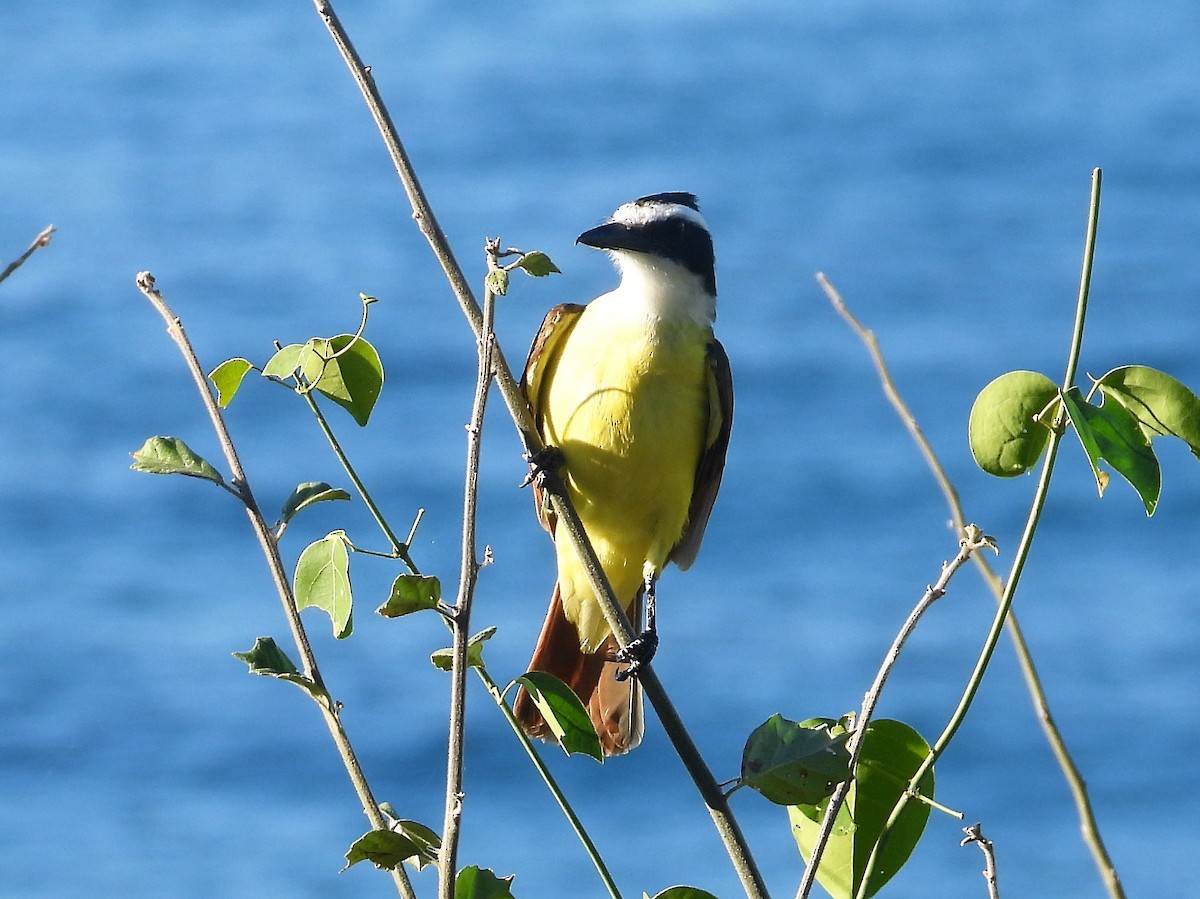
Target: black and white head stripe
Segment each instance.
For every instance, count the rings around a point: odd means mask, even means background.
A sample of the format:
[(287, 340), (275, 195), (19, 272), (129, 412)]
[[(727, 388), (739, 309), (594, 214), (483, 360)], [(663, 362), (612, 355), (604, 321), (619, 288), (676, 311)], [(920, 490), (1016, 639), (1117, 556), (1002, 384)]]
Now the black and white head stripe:
[(711, 295), (716, 296), (715, 269), (712, 239), (704, 219), (700, 213), (695, 195), (683, 192), (669, 192), (646, 196), (620, 206), (606, 223), (579, 236), (578, 243), (601, 249), (633, 251), (668, 260), (680, 265), (700, 277)]

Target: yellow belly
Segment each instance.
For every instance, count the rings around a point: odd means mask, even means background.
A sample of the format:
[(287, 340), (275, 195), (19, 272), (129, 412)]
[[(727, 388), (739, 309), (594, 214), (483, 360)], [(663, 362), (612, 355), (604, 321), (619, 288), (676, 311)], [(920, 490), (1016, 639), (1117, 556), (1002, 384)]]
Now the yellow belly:
[[(712, 331), (693, 322), (667, 324), (658, 320), (594, 314), (591, 306), (583, 314), (558, 358), (545, 398), (545, 441), (562, 449), (569, 494), (617, 596), (627, 607), (636, 596), (647, 566), (659, 572), (684, 531), (698, 462), (707, 430), (708, 405), (705, 355)], [(594, 651), (610, 634), (578, 558), (567, 539), (556, 541), (560, 589), (566, 615), (577, 627), (584, 650)]]

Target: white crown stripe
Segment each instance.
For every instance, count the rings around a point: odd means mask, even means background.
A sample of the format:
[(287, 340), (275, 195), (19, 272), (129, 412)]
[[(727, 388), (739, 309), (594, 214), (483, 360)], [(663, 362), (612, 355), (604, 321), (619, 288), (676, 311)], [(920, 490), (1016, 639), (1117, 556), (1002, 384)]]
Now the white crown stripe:
[(643, 226), (651, 223), (673, 219), (685, 219), (708, 231), (707, 224), (699, 212), (683, 204), (661, 203), (640, 204), (633, 202), (621, 205), (612, 216), (612, 221), (633, 227)]

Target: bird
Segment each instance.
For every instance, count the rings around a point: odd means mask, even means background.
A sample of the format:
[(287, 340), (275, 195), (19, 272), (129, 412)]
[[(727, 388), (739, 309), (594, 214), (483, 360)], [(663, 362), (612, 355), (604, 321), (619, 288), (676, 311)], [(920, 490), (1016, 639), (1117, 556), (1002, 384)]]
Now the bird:
[[(695, 560), (722, 479), (733, 416), (733, 386), (728, 356), (713, 332), (717, 294), (713, 240), (694, 193), (668, 192), (645, 196), (619, 206), (605, 222), (580, 234), (575, 243), (607, 252), (620, 274), (619, 286), (586, 304), (563, 303), (549, 310), (531, 347), (520, 384), (541, 439), (556, 454), (566, 491), (619, 602), (636, 626), (646, 605), (647, 629), (635, 644), (657, 647), (654, 607), (655, 584), (669, 561), (686, 571)], [(642, 663), (639, 656), (621, 653), (571, 540), (556, 533), (556, 519), (542, 496), (534, 500), (540, 521), (554, 542), (558, 580), (528, 670), (552, 673), (571, 686), (587, 709), (605, 755), (621, 755), (640, 744), (644, 728), (640, 685), (629, 673)], [(522, 688), (513, 710), (529, 735), (554, 740), (531, 698)]]

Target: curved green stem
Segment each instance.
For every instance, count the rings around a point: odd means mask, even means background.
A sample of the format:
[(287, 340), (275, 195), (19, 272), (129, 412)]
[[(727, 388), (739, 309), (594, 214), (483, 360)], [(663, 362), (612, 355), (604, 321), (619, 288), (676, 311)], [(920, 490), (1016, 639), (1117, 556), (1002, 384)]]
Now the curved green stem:
[(581, 843), (593, 864), (611, 899), (621, 899), (619, 891), (598, 850), (547, 766), (538, 753), (520, 723), (515, 717), (498, 686), (484, 668), (476, 666), (475, 670), (521, 744)]
[[(958, 731), (975, 697), (1001, 634), (1024, 568), (1044, 506), (1058, 449), (1063, 435), (1061, 417), (1052, 430), (1032, 504), (997, 611), (961, 698), (944, 729), (931, 748), (930, 754), (910, 779), (910, 789), (915, 791), (921, 779), (946, 749)], [(1080, 287), (1077, 302), (1075, 319), (1062, 390), (1070, 389), (1077, 369), (1082, 342), (1099, 215), (1102, 171), (1098, 168), (1092, 172), (1092, 186)], [(903, 794), (896, 804), (867, 863), (867, 872), (873, 869), (886, 839), (908, 802), (908, 794)], [(865, 899), (869, 876), (860, 884), (857, 899)]]
[(409, 544), (399, 540), (375, 503), (346, 455), (310, 391), (301, 394), (309, 406), (320, 428), (336, 456), (376, 523), (387, 539), (392, 549), (392, 558), (399, 558), (414, 575), (420, 573), (409, 554)]

